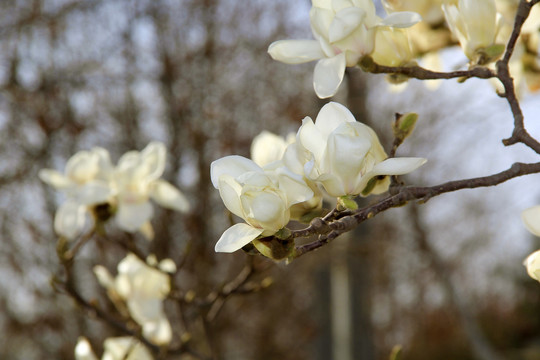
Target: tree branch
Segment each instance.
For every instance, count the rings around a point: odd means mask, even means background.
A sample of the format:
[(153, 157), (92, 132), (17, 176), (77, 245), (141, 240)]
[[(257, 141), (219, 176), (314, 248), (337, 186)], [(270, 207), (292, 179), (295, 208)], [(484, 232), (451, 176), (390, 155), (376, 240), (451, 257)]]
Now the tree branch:
[(379, 213), (394, 207), (405, 205), (408, 201), (415, 200), (426, 202), (433, 197), (446, 193), (464, 189), (473, 189), (473, 188), (494, 186), (520, 176), (536, 173), (540, 173), (540, 162), (531, 164), (519, 163), (515, 163), (507, 170), (488, 176), (472, 178), (447, 182), (442, 184), (429, 187), (403, 187), (397, 191), (395, 195), (390, 195), (376, 203), (355, 211), (332, 222), (319, 218), (314, 219), (306, 229), (296, 230), (291, 232), (291, 239), (298, 237), (305, 237), (316, 234), (319, 235), (317, 240), (307, 244), (296, 247), (293, 259), (317, 249), (327, 244), (344, 232), (350, 231), (359, 224), (366, 220), (371, 218)]

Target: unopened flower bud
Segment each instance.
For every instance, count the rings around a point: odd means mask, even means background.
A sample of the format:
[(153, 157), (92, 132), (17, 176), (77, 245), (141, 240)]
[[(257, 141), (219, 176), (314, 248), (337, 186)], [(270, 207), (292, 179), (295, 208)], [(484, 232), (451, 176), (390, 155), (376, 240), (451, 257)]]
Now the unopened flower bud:
[(408, 113), (404, 114), (396, 114), (395, 120), (393, 124), (393, 129), (394, 137), (401, 142), (409, 136), (413, 131), (418, 118), (418, 114), (414, 113)]

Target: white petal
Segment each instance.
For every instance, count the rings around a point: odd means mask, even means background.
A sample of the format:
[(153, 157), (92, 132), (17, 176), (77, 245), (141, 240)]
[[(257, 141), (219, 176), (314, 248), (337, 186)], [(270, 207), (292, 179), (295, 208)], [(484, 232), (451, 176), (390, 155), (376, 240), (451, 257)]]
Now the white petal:
[(72, 180), (78, 183), (83, 183), (94, 179), (98, 172), (98, 163), (99, 159), (97, 155), (92, 153), (88, 151), (80, 151), (71, 157), (68, 161), (66, 165), (65, 172), (66, 176)]
[(340, 178), (343, 184), (346, 194), (355, 194), (356, 182), (358, 177), (362, 170), (364, 158), (372, 146), (371, 140), (369, 134), (360, 123), (344, 123), (339, 127), (329, 136), (328, 141), (324, 165), (322, 166), (325, 172), (329, 172)]
[(228, 175), (222, 175), (219, 180), (219, 192), (225, 207), (235, 215), (243, 218), (244, 215), (240, 199), (240, 196), (242, 191), (242, 187), (235, 179)]
[(55, 170), (49, 169), (41, 169), (38, 174), (39, 178), (44, 182), (49, 185), (57, 189), (62, 189), (67, 188), (73, 185), (72, 181), (61, 173)]
[(219, 240), (216, 244), (215, 249), (216, 252), (223, 252), (230, 253), (238, 250), (249, 243), (260, 235), (264, 231), (261, 229), (257, 229), (248, 225), (243, 223), (239, 223), (234, 225), (226, 230), (222, 235)]
[(365, 11), (362, 9), (354, 7), (348, 7), (341, 10), (336, 13), (334, 18), (330, 26), (328, 36), (330, 42), (335, 42), (340, 40), (346, 37), (352, 33), (357, 27), (361, 25), (363, 20), (366, 15)]
[(382, 175), (402, 175), (411, 172), (426, 163), (427, 160), (423, 158), (408, 158), (405, 157), (401, 158), (393, 158), (387, 159), (379, 163), (373, 168), (371, 176)]
[(268, 48), (268, 52), (273, 59), (288, 64), (297, 64), (304, 63), (324, 58), (325, 56), (318, 41), (314, 40), (281, 40), (272, 43)]
[(307, 117), (303, 119), (303, 121), (298, 133), (298, 138), (299, 144), (303, 147), (308, 151), (312, 153), (317, 162), (321, 160), (325, 150), (326, 144), (326, 139), (321, 133), (318, 127), (316, 127), (311, 118)]
[(405, 28), (410, 27), (419, 22), (422, 21), (422, 17), (418, 13), (406, 11), (404, 12), (396, 12), (388, 15), (386, 18), (382, 20), (380, 24), (384, 26), (390, 26), (400, 28)]
[(57, 233), (69, 239), (72, 239), (79, 235), (83, 228), (85, 223), (86, 207), (76, 202), (68, 200), (60, 206), (56, 213), (54, 221), (54, 228)]
[(327, 98), (335, 95), (343, 79), (346, 65), (346, 58), (344, 53), (340, 53), (334, 57), (320, 60), (315, 67), (314, 74), (314, 88), (316, 93), (319, 98)]
[(150, 188), (150, 197), (160, 205), (167, 208), (182, 212), (188, 212), (190, 207), (186, 197), (175, 187), (171, 184), (166, 181), (162, 180), (156, 180), (151, 183)]
[(169, 321), (163, 315), (158, 321), (146, 322), (142, 324), (143, 330), (143, 336), (149, 340), (153, 343), (159, 345), (166, 345), (171, 341), (172, 337), (172, 330)]
[(293, 173), (289, 171), (285, 168), (280, 168), (275, 171), (277, 176), (279, 185), (279, 189), (283, 191), (286, 195), (287, 199), (287, 208), (295, 204), (306, 201), (310, 199), (314, 196), (313, 190), (307, 185), (302, 176)]
[(146, 148), (141, 151), (141, 157), (142, 165), (144, 165), (146, 170), (145, 174), (149, 180), (153, 180), (159, 178), (163, 173), (165, 168), (166, 162), (166, 148), (164, 144), (160, 142), (151, 142)]
[(118, 205), (118, 210), (115, 216), (118, 226), (122, 229), (129, 232), (134, 232), (138, 230), (143, 224), (151, 218), (153, 214), (153, 210), (152, 206), (148, 200), (147, 202), (137, 203), (120, 202)]
[(253, 139), (250, 150), (251, 158), (255, 163), (261, 167), (281, 159), (288, 143), (295, 141), (286, 142), (284, 138), (265, 130)]
[(344, 188), (343, 183), (339, 177), (333, 174), (329, 173), (328, 174), (324, 174), (320, 176), (317, 180), (317, 182), (322, 184), (327, 193), (331, 196), (336, 197), (347, 195), (347, 193)]
[(521, 213), (521, 217), (524, 223), (526, 228), (533, 234), (540, 237), (540, 204), (539, 206), (535, 206), (526, 210)]
[(315, 123), (316, 127), (321, 131), (322, 136), (326, 138), (337, 128), (343, 123), (348, 122), (357, 123), (352, 113), (344, 106), (336, 102), (330, 102), (322, 107), (317, 116)]
[(235, 178), (245, 173), (250, 171), (254, 171), (263, 172), (262, 168), (256, 164), (251, 160), (241, 156), (235, 155), (227, 156), (212, 162), (210, 171), (211, 173), (211, 181), (215, 188), (218, 188), (219, 178), (223, 175), (229, 175)]
[(540, 251), (536, 251), (528, 256), (524, 262), (525, 267), (526, 266), (529, 276), (534, 279), (540, 281)]
[(108, 201), (113, 192), (108, 183), (101, 181), (92, 181), (73, 189), (73, 195), (81, 204), (88, 205), (93, 205), (101, 203), (104, 203)]
[(75, 360), (98, 360), (98, 358), (97, 358), (92, 350), (91, 346), (87, 339), (83, 337), (79, 337), (77, 344), (75, 348)]

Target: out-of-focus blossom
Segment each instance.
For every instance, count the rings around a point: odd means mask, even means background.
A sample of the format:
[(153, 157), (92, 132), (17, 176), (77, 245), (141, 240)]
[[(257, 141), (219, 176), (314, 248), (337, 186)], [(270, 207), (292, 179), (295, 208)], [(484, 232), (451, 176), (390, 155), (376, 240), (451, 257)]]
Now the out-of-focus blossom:
[(108, 152), (104, 149), (97, 147), (89, 151), (81, 151), (72, 156), (68, 161), (63, 173), (50, 169), (41, 169), (38, 175), (42, 181), (66, 194), (66, 201), (60, 206), (55, 215), (54, 228), (59, 235), (72, 239), (79, 235), (84, 227), (88, 209), (94, 205), (109, 202), (114, 192), (111, 186), (112, 168)]
[(136, 231), (149, 226), (149, 221), (153, 214), (153, 208), (150, 202), (150, 198), (164, 207), (178, 211), (185, 212), (189, 210), (189, 203), (183, 194), (171, 184), (160, 179), (165, 169), (166, 157), (166, 149), (164, 144), (159, 142), (153, 142), (140, 152), (136, 151), (131, 151), (123, 155), (119, 160), (114, 172), (114, 181), (116, 193), (116, 202), (117, 210), (115, 218), (120, 228), (130, 232)]
[[(153, 358), (147, 348), (136, 339), (132, 337), (116, 337), (114, 338), (107, 338), (104, 342), (104, 352), (101, 360), (152, 360)], [(98, 358), (94, 353), (87, 339), (83, 337), (80, 337), (75, 348), (75, 360), (97, 360)]]
[(251, 145), (251, 159), (259, 166), (263, 167), (276, 161), (280, 161), (281, 160), (287, 146), (291, 143), (295, 141), (295, 136), (293, 132), (285, 138), (265, 130), (254, 138)]
[(497, 59), (504, 52), (504, 45), (496, 43), (497, 36), (502, 26), (502, 16), (497, 12), (495, 0), (459, 0), (457, 4), (447, 3), (443, 4), (443, 9), (447, 23), (451, 31), (457, 38), (466, 56), (470, 59), (473, 64), (477, 64), (484, 65)]
[(116, 167), (112, 165), (107, 150), (100, 148), (94, 148), (90, 151), (80, 151), (69, 159), (64, 173), (49, 169), (42, 169), (39, 173), (39, 177), (45, 182), (66, 194), (67, 199), (57, 211), (54, 224), (55, 231), (62, 236), (72, 239), (81, 233), (89, 210), (95, 210), (97, 205), (107, 204), (110, 208), (110, 215), (114, 215), (120, 228), (129, 232), (140, 231), (151, 239), (152, 229), (149, 221), (154, 211), (149, 200), (153, 200), (162, 206), (175, 210), (184, 212), (189, 209), (189, 204), (183, 194), (171, 184), (160, 179), (165, 167), (166, 152), (164, 144), (157, 142), (151, 142), (142, 152), (134, 151), (128, 152), (121, 157)]
[(523, 221), (526, 228), (533, 234), (540, 237), (540, 204), (523, 211), (521, 215)]
[(321, 184), (330, 196), (339, 197), (350, 195), (367, 195), (371, 193), (377, 194), (387, 190), (389, 183), (388, 177), (378, 181), (377, 177), (387, 175), (402, 175), (414, 170), (426, 162), (424, 158), (388, 158), (374, 131), (369, 127), (356, 121), (350, 111), (345, 106), (332, 102), (323, 107), (317, 117), (315, 124), (309, 116), (304, 119), (302, 125), (297, 134), (297, 140), (295, 144), (289, 146), (284, 157), (284, 163), (292, 169), (302, 167), (307, 178)]
[(383, 27), (410, 27), (422, 19), (418, 14), (411, 12), (396, 12), (389, 15), (384, 19), (377, 16), (372, 0), (343, 0), (339, 1), (325, 0), (313, 0), (310, 15), (311, 29), (315, 40), (283, 40), (272, 43), (268, 50), (273, 59), (286, 63), (295, 64), (319, 60), (314, 71), (314, 88), (317, 95), (321, 98), (327, 98), (334, 95), (342, 81), (346, 67), (356, 66), (362, 56), (371, 54), (375, 46), (375, 34), (377, 29)]
[(540, 250), (538, 250), (529, 255), (524, 262), (524, 264), (530, 277), (538, 281), (540, 281)]
[(122, 300), (127, 306), (128, 311), (131, 316), (142, 328), (143, 336), (153, 343), (160, 345), (170, 343), (172, 336), (172, 331), (168, 320), (163, 310), (163, 301), (170, 291), (170, 284), (169, 275), (161, 269), (176, 271), (175, 266), (171, 266), (171, 260), (167, 259), (158, 264), (153, 257), (149, 257), (148, 262), (157, 266), (155, 267), (150, 266), (133, 254), (129, 254), (117, 265), (118, 274), (114, 279), (105, 267), (99, 265), (94, 268), (94, 272), (101, 285), (105, 287), (111, 300), (118, 306), (118, 299)]
[[(522, 212), (521, 216), (526, 228), (533, 234), (540, 237), (540, 206), (535, 206)], [(528, 274), (534, 279), (540, 281), (540, 250), (529, 255), (524, 262), (525, 267), (526, 266)]]
[(247, 222), (235, 224), (224, 232), (215, 246), (216, 252), (233, 252), (243, 247), (259, 236), (268, 236), (273, 235), (288, 224), (290, 217), (290, 210), (291, 206), (313, 198), (313, 192), (303, 180), (301, 176), (293, 173), (284, 167), (277, 168), (266, 171), (250, 159), (239, 156), (228, 156), (217, 160), (211, 164), (211, 179), (214, 186), (218, 190), (225, 205), (229, 211)]

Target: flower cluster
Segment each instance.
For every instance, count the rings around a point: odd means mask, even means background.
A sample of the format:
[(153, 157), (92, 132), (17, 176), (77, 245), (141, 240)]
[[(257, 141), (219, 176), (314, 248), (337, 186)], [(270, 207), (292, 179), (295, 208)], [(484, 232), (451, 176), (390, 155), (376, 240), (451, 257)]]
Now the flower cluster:
[(341, 104), (331, 102), (323, 107), (314, 122), (308, 116), (304, 119), (294, 141), (290, 138), (288, 146), (282, 138), (262, 133), (252, 147), (252, 156), (256, 154), (273, 154), (272, 158), (265, 158), (262, 167), (252, 160), (238, 156), (230, 156), (214, 161), (211, 166), (211, 178), (228, 210), (245, 221), (231, 227), (223, 233), (215, 248), (219, 252), (234, 252), (257, 238), (274, 235), (284, 228), (291, 219), (300, 220), (303, 216), (321, 208), (322, 196), (319, 186), (323, 188), (328, 195), (339, 198), (382, 193), (387, 190), (389, 183), (388, 175), (400, 175), (413, 171), (427, 161), (422, 158), (388, 158), (374, 131), (364, 124), (357, 122), (349, 110)]
[(126, 313), (141, 326), (143, 336), (154, 344), (161, 345), (167, 344), (171, 341), (172, 333), (170, 324), (163, 310), (163, 301), (170, 292), (170, 283), (169, 274), (176, 272), (176, 267), (173, 261), (169, 259), (165, 259), (158, 263), (154, 256), (149, 256), (146, 263), (133, 254), (128, 254), (117, 266), (118, 275), (114, 279), (106, 268), (100, 265), (94, 266), (94, 272), (101, 285), (106, 288), (108, 296), (120, 312)]
[[(102, 357), (102, 360), (152, 360), (153, 358), (147, 348), (139, 342), (134, 337), (117, 337), (113, 338), (107, 338), (104, 342), (103, 346), (104, 350)], [(80, 337), (75, 348), (75, 360), (97, 360), (98, 358), (94, 353), (89, 342), (85, 337)]]
[(164, 144), (152, 141), (142, 152), (130, 151), (120, 158), (116, 166), (112, 165), (109, 154), (105, 149), (97, 147), (87, 151), (80, 151), (69, 159), (63, 173), (50, 169), (43, 169), (38, 173), (41, 180), (66, 194), (66, 199), (56, 212), (54, 226), (56, 233), (68, 239), (72, 239), (79, 235), (84, 227), (88, 213), (92, 214), (96, 220), (103, 221), (114, 215), (116, 222), (121, 229), (130, 232), (140, 231), (148, 238), (153, 238), (153, 231), (149, 221), (153, 215), (153, 208), (149, 200), (153, 200), (164, 207), (183, 212), (188, 211), (189, 204), (183, 194), (171, 184), (159, 178), (164, 172), (166, 161), (166, 150)]
[[(440, 70), (441, 63), (438, 51), (458, 42), (469, 61), (470, 66), (492, 66), (505, 50), (505, 44), (509, 39), (517, 9), (518, 1), (474, 0), (382, 0), (384, 7), (388, 14), (385, 18), (377, 17), (373, 0), (313, 0), (310, 12), (310, 24), (314, 40), (279, 40), (269, 45), (268, 52), (273, 59), (290, 64), (297, 64), (318, 60), (314, 70), (313, 84), (316, 93), (321, 99), (335, 95), (343, 79), (346, 67), (360, 66), (369, 72), (369, 66), (373, 61), (380, 65), (398, 67), (416, 65), (416, 59), (421, 57), (424, 64), (434, 70)], [(534, 7), (522, 29), (511, 63), (518, 90), (525, 84), (531, 92), (540, 89), (540, 61), (537, 56), (539, 45), (538, 23), (540, 19), (538, 7)], [(391, 75), (386, 78), (394, 85), (407, 81), (407, 76)]]
[[(268, 50), (273, 59), (286, 63), (295, 64), (319, 60), (314, 71), (314, 90), (320, 98), (328, 98), (335, 94), (344, 77), (345, 68), (355, 66), (363, 56), (372, 54), (376, 47), (377, 32), (394, 28), (400, 28), (409, 27), (422, 20), (419, 14), (412, 12), (394, 12), (383, 19), (376, 15), (375, 4), (370, 0), (344, 0), (340, 1), (324, 0), (313, 0), (310, 15), (311, 29), (315, 40), (283, 40), (272, 43)], [(393, 53), (388, 54), (393, 57)]]

